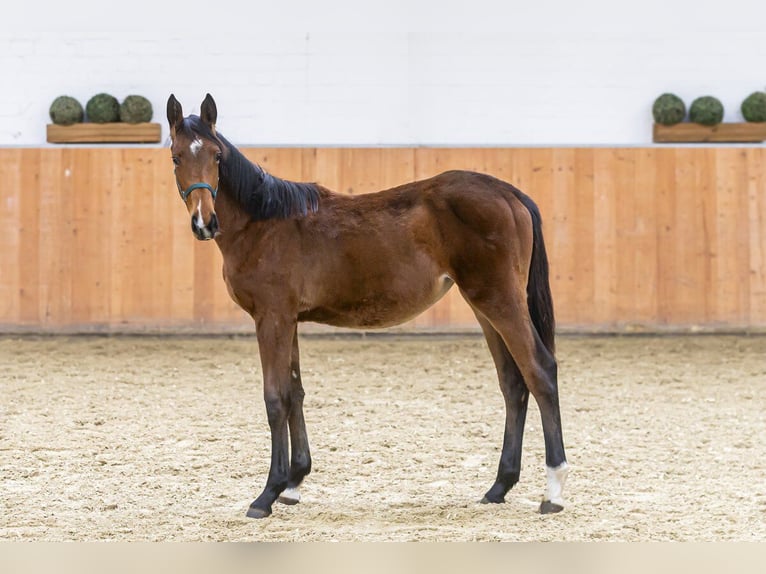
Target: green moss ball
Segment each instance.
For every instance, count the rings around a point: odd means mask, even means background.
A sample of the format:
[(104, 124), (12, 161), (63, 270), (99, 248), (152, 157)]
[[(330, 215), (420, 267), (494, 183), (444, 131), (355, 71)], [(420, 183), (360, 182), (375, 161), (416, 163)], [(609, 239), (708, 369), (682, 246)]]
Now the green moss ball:
[(52, 103), (49, 110), (49, 114), (51, 119), (54, 124), (63, 125), (70, 125), (82, 122), (84, 117), (84, 111), (82, 105), (73, 97), (63, 95), (56, 98)]
[(766, 122), (766, 92), (753, 92), (742, 102), (741, 109), (742, 114), (745, 120), (749, 122)]
[(694, 100), (690, 106), (689, 115), (691, 121), (702, 125), (711, 126), (718, 124), (723, 120), (724, 110), (722, 103), (716, 98), (712, 96), (703, 96)]
[(686, 115), (686, 108), (682, 99), (676, 95), (671, 93), (664, 93), (657, 98), (654, 102), (652, 109), (653, 116), (656, 123), (669, 126), (682, 122)]
[(129, 123), (137, 123), (148, 122), (152, 119), (153, 111), (151, 103), (147, 98), (139, 95), (128, 95), (120, 106), (120, 120)]
[(119, 121), (120, 111), (120, 105), (118, 100), (112, 95), (105, 93), (100, 93), (93, 96), (86, 104), (86, 114), (89, 122), (102, 123), (115, 122)]

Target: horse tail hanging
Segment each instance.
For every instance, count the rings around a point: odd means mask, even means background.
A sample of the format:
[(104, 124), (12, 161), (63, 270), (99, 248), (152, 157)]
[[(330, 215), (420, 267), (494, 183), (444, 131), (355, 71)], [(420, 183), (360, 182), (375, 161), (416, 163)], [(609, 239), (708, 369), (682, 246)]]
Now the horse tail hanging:
[(528, 197), (522, 193), (518, 193), (519, 198), (530, 213), (533, 226), (533, 246), (527, 288), (527, 295), (528, 307), (531, 319), (543, 343), (552, 354), (555, 350), (555, 322), (553, 304), (549, 279), (549, 265), (542, 232), (542, 219), (537, 205)]

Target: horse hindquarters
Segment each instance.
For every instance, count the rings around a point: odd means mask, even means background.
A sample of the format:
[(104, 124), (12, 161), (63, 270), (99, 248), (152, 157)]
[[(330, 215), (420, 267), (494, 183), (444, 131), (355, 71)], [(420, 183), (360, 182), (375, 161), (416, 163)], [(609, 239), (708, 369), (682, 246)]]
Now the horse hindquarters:
[[(567, 469), (561, 426), (557, 381), (557, 366), (554, 354), (554, 317), (548, 277), (548, 262), (542, 235), (540, 214), (532, 200), (520, 193), (516, 197), (520, 202), (508, 202), (512, 210), (524, 208), (524, 212), (515, 213), (508, 219), (505, 249), (487, 249), (485, 254), (477, 253), (470, 268), (459, 275), (457, 282), (462, 294), (477, 313), (488, 340), (496, 364), (506, 402), (506, 434), (497, 481), (486, 497), (489, 502), (502, 501), (503, 489), (514, 482), (516, 456), (520, 458), (521, 434), (518, 429), (523, 412), (519, 404), (513, 405), (514, 397), (519, 403), (523, 395), (515, 389), (510, 362), (517, 368), (527, 389), (532, 393), (540, 409), (545, 440), (548, 487), (540, 511), (544, 513), (560, 511), (563, 507), (562, 491)], [(495, 340), (495, 335), (504, 343), (504, 351)], [(475, 273), (478, 268), (483, 274)]]

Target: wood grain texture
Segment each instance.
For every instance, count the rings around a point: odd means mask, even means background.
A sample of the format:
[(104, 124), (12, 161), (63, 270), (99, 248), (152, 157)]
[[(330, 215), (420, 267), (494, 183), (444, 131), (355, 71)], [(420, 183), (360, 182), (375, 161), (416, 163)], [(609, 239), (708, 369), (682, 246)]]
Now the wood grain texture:
[(120, 122), (112, 123), (90, 123), (86, 122), (66, 126), (53, 124), (47, 124), (46, 139), (49, 143), (155, 143), (161, 141), (161, 125), (157, 123), (146, 122), (133, 124)]
[[(766, 149), (755, 147), (654, 147), (638, 148), (354, 148), (246, 148), (245, 154), (275, 175), (289, 179), (316, 182), (343, 193), (364, 193), (435, 175), (448, 169), (471, 169), (490, 173), (516, 185), (538, 202), (543, 216), (558, 325), (567, 330), (766, 329)], [(0, 191), (4, 220), (14, 222), (0, 237), (0, 330), (103, 331), (253, 332), (251, 319), (230, 300), (221, 277), (221, 256), (213, 243), (195, 241), (189, 229), (189, 217), (178, 198), (167, 148), (81, 148), (0, 149)], [(410, 329), (477, 328), (473, 313), (454, 288), (444, 299), (405, 326)]]
[(732, 122), (722, 123), (712, 126), (706, 126), (690, 122), (685, 122), (669, 126), (654, 123), (653, 128), (653, 141), (657, 143), (704, 143), (708, 142), (723, 143), (758, 143), (766, 140), (766, 122)]
[(746, 151), (745, 167), (743, 171), (747, 174), (746, 189), (746, 197), (748, 228), (748, 236), (746, 242), (746, 255), (742, 253), (741, 258), (747, 262), (747, 278), (746, 282), (749, 287), (749, 311), (747, 317), (747, 322), (758, 325), (766, 323), (766, 148), (751, 148)]
[(2, 215), (6, 221), (17, 222), (0, 235), (0, 317), (8, 317), (17, 322), (23, 322), (20, 299), (24, 293), (24, 287), (21, 281), (22, 269), (26, 264), (23, 260), (25, 256), (33, 257), (33, 253), (27, 253), (22, 242), (22, 233), (28, 233), (35, 223), (21, 220), (22, 212), (21, 206), (23, 186), (22, 166), (24, 150), (9, 149), (1, 150), (3, 161), (0, 161), (0, 191)]

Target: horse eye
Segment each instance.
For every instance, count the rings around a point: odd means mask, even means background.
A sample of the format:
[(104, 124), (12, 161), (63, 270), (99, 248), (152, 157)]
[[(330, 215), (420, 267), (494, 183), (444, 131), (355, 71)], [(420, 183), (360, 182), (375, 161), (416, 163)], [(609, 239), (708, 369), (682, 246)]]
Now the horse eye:
[(176, 166), (180, 165), (180, 161), (178, 157), (174, 156), (172, 157), (172, 161)]
[(222, 154), (221, 152), (217, 152), (215, 156), (215, 160), (218, 164), (220, 162), (222, 158)]

